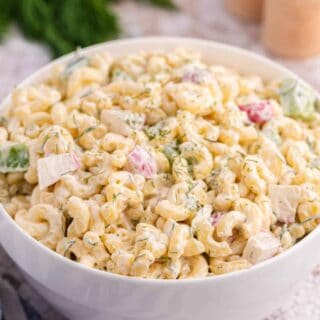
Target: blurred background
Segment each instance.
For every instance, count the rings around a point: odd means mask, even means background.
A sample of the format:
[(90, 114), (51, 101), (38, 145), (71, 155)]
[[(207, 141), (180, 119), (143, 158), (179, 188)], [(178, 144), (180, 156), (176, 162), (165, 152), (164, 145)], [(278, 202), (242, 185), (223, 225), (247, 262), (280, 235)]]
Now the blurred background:
[[(186, 36), (213, 40), (238, 46), (266, 56), (284, 65), (298, 74), (316, 88), (320, 88), (320, 0), (264, 0), (260, 0), (107, 0), (0, 0), (0, 100), (19, 82), (54, 58), (82, 46), (111, 39), (155, 35)], [(267, 320), (320, 320), (320, 266), (302, 286), (299, 292), (289, 300), (287, 305), (270, 316)], [(30, 307), (30, 319), (35, 319), (58, 320), (64, 319), (58, 315), (24, 282), (23, 277), (0, 248), (0, 274), (10, 282)]]
[(266, 0), (266, 24), (260, 24), (263, 0), (125, 0), (22, 0), (0, 0), (0, 97), (4, 96), (17, 83), (50, 60), (79, 46), (83, 46), (113, 38), (136, 37), (148, 35), (171, 35), (196, 37), (223, 42), (242, 47), (267, 56), (282, 63), (300, 75), (316, 87), (320, 87), (320, 78), (317, 71), (320, 66), (320, 58), (316, 58), (320, 51), (320, 0)]

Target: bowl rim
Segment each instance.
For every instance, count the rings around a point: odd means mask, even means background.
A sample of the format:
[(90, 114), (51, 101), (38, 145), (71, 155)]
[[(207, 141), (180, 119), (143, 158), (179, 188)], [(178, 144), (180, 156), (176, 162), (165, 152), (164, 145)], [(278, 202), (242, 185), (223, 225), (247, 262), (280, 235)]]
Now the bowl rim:
[[(181, 279), (157, 279), (126, 276), (88, 267), (65, 257), (50, 249), (32, 237), (18, 225), (0, 203), (0, 213), (3, 217), (20, 235), (25, 240), (35, 247), (41, 254), (48, 255), (55, 260), (71, 270), (76, 270), (99, 278), (132, 283), (147, 286), (152, 286), (175, 285), (186, 286), (194, 285), (205, 282), (218, 282), (233, 279), (240, 276), (260, 271), (265, 269), (274, 264), (279, 263), (295, 253), (302, 247), (311, 242), (320, 232), (320, 226), (317, 227), (298, 242), (291, 247), (280, 254), (244, 270), (240, 270), (215, 276), (210, 276), (201, 278)], [(294, 73), (285, 67), (265, 57), (248, 50), (235, 46), (214, 41), (187, 37), (149, 36), (151, 37), (144, 37), (114, 40), (90, 46), (72, 52), (50, 62), (20, 82), (16, 88), (20, 88), (39, 81), (39, 79), (43, 79), (43, 75), (54, 66), (72, 59), (76, 53), (80, 51), (80, 54), (89, 54), (103, 50), (108, 50), (109, 47), (159, 41), (178, 43), (182, 41), (188, 42), (194, 46), (200, 45), (205, 45), (221, 49), (221, 50), (230, 51), (240, 56), (242, 55), (253, 59), (257, 62), (262, 64), (271, 66), (289, 77), (292, 77), (311, 86)], [(10, 100), (12, 94), (12, 90), (5, 98), (0, 101), (0, 114), (7, 104)]]

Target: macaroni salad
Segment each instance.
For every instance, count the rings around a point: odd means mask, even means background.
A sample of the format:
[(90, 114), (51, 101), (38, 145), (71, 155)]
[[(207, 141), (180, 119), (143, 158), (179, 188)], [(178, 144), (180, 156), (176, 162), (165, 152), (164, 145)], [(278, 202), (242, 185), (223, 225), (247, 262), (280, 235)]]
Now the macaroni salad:
[(151, 52), (128, 55), (114, 60), (107, 52), (97, 53), (87, 57), (77, 54), (69, 64), (54, 66), (47, 80), (42, 83), (14, 90), (7, 113), (0, 118), (0, 200), (6, 210), (21, 228), (44, 245), (64, 256), (87, 266), (122, 275), (158, 279), (180, 279), (213, 276), (249, 268), (286, 250), (315, 228), (320, 220), (320, 117), (316, 95), (308, 86), (294, 79), (287, 79), (266, 83), (258, 76), (241, 74), (223, 66), (205, 64), (198, 53), (178, 49), (172, 52)]

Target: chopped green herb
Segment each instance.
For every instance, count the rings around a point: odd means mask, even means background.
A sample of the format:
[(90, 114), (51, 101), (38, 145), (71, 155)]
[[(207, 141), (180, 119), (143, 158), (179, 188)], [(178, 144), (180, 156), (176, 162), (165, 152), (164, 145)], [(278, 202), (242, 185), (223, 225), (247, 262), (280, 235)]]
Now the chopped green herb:
[(78, 131), (79, 131), (79, 127), (76, 117), (75, 113), (73, 113), (72, 117), (74, 124)]
[(78, 141), (85, 135), (95, 130), (98, 126), (96, 124), (95, 126), (91, 126), (84, 130), (76, 139), (76, 141)]
[(188, 163), (188, 165), (193, 166), (197, 164), (198, 162), (198, 160), (194, 157), (190, 157), (186, 158), (186, 159)]
[(0, 126), (5, 126), (7, 123), (7, 118), (4, 116), (0, 116)]
[(320, 170), (320, 157), (317, 157), (313, 159), (309, 162), (308, 167), (318, 169)]
[(125, 121), (132, 129), (137, 130), (141, 129), (141, 128), (144, 124), (145, 119), (144, 116), (138, 113), (132, 112), (124, 112), (126, 113), (122, 113), (123, 118)]
[(288, 224), (284, 224), (281, 229), (280, 236), (280, 241), (281, 241), (284, 235), (287, 231), (288, 230), (287, 225)]
[(63, 251), (63, 256), (67, 256), (66, 255), (70, 249), (76, 242), (75, 240), (70, 240), (70, 242), (69, 240), (65, 246), (64, 253)]
[(315, 215), (315, 216), (308, 218), (301, 222), (300, 223), (301, 225), (311, 221), (313, 221), (317, 219), (320, 219), (320, 215)]
[(155, 261), (162, 263), (166, 263), (172, 259), (166, 256), (164, 256), (159, 258)]
[(50, 134), (46, 134), (42, 141), (41, 148), (42, 152), (43, 151), (46, 144), (50, 137)]
[(147, 87), (144, 89), (144, 93), (146, 94), (150, 94), (151, 92), (151, 88)]
[(143, 242), (148, 240), (150, 238), (146, 237), (141, 239), (136, 240), (136, 242)]
[(71, 170), (67, 171), (61, 174), (61, 176), (62, 176), (73, 173), (74, 171), (75, 170)]
[(252, 159), (248, 158), (250, 159), (246, 159), (246, 161), (251, 162), (258, 163), (258, 160)]
[(170, 130), (166, 128), (165, 127), (165, 122), (163, 121), (161, 121), (155, 125), (150, 127), (145, 130), (145, 133), (150, 140), (152, 140), (160, 137), (161, 139), (170, 133)]
[(315, 104), (315, 108), (317, 112), (320, 112), (320, 98), (318, 97), (317, 96)]
[(95, 173), (89, 173), (89, 175), (84, 178), (84, 182), (87, 184), (91, 178), (99, 175), (104, 173), (106, 170), (107, 169), (103, 169)]
[(198, 184), (198, 182), (188, 181), (188, 190), (187, 194), (189, 194)]
[(315, 147), (315, 140), (311, 140), (313, 139), (311, 137), (307, 137), (306, 140), (306, 142), (310, 150), (313, 152)]
[(188, 195), (186, 203), (186, 208), (191, 211), (196, 211), (200, 209), (201, 207), (201, 206), (197, 199), (194, 195)]
[(246, 157), (246, 154), (245, 153), (238, 150), (236, 151), (242, 158)]
[[(90, 90), (85, 91), (82, 95), (81, 94), (79, 98), (81, 98), (81, 99), (86, 97), (93, 93), (93, 90), (90, 89)], [(101, 111), (100, 109), (99, 111)]]
[[(59, 132), (51, 132), (47, 134), (46, 134), (43, 139), (42, 142), (41, 147), (42, 153), (44, 150), (44, 148), (49, 139), (53, 137), (59, 137)], [(56, 147), (57, 149), (57, 144)], [(58, 153), (57, 151), (56, 153)]]
[(66, 66), (64, 70), (61, 75), (63, 78), (67, 78), (68, 77), (78, 68), (86, 66), (89, 64), (89, 59), (86, 57), (84, 57), (80, 56), (70, 61)]
[(97, 246), (99, 243), (99, 241), (92, 241), (89, 239), (85, 238), (85, 242), (86, 242), (91, 246)]
[(112, 199), (114, 201), (122, 194), (120, 193), (115, 193), (117, 194), (113, 194)]
[(175, 157), (179, 156), (179, 150), (178, 143), (179, 142), (175, 141), (173, 142), (172, 142), (163, 146), (163, 152), (170, 162), (173, 162), (174, 158), (177, 158)]
[(147, 254), (143, 253), (145, 254), (141, 254), (137, 256), (136, 256), (135, 260), (142, 258), (147, 256)]

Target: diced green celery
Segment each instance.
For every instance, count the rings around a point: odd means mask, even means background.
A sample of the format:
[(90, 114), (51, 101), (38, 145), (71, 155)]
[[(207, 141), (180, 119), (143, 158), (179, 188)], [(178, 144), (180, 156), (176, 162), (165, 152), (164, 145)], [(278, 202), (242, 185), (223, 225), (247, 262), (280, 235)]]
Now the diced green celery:
[(320, 169), (320, 157), (317, 157), (313, 159), (309, 162), (309, 167), (313, 168)]
[(28, 149), (26, 145), (22, 143), (16, 143), (18, 144), (13, 144), (1, 147), (0, 148), (0, 173), (19, 172), (23, 172), (27, 170), (29, 166), (29, 154)]
[(311, 120), (315, 113), (316, 95), (312, 88), (302, 83), (296, 79), (286, 79), (281, 82), (279, 90), (281, 106), (283, 106), (285, 115), (298, 119), (307, 120)]

